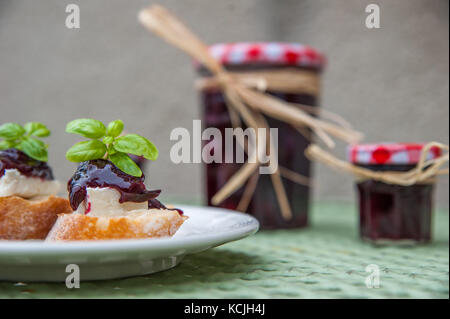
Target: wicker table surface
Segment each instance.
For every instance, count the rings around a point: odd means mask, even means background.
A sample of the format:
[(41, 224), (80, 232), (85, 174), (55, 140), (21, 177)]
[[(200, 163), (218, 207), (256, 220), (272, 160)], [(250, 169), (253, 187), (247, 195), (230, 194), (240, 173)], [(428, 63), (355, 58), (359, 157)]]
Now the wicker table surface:
[[(299, 230), (262, 231), (251, 237), (187, 257), (174, 269), (146, 276), (99, 282), (82, 282), (80, 289), (67, 289), (65, 284), (31, 283), (0, 283), (0, 298), (192, 298), (449, 298), (449, 216), (446, 210), (436, 211), (434, 217), (434, 240), (432, 244), (415, 246), (390, 246), (376, 247), (359, 240), (357, 229), (357, 214), (353, 205), (342, 203), (317, 203), (313, 209), (311, 227)], [(366, 271), (367, 265), (376, 265), (379, 269), (379, 288), (367, 288), (366, 279), (371, 273)]]

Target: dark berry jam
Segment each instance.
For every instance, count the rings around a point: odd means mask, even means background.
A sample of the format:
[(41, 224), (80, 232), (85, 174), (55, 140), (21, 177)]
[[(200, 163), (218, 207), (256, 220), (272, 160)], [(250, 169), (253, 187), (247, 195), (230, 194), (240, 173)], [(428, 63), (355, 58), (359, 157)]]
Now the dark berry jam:
[[(417, 184), (409, 186), (394, 185), (372, 180), (368, 180), (357, 183), (357, 187), (359, 194), (360, 226), (360, 234), (363, 239), (374, 242), (394, 241), (415, 242), (427, 242), (431, 240), (432, 202), (433, 188), (433, 184)], [(407, 171), (415, 167), (414, 165), (358, 165), (372, 170), (383, 171)]]
[(54, 180), (53, 174), (51, 169), (46, 162), (39, 161), (31, 158), (23, 152), (13, 148), (9, 149), (3, 150), (0, 151), (0, 177), (2, 177), (7, 169), (16, 169), (23, 175), (29, 177), (35, 177), (40, 178), (44, 180)]
[(110, 162), (102, 159), (97, 159), (80, 163), (77, 170), (68, 183), (69, 198), (72, 209), (76, 210), (81, 202), (85, 199), (88, 187), (93, 188), (115, 188), (120, 194), (119, 202), (144, 202), (155, 198), (160, 194), (161, 190), (146, 190), (144, 182), (145, 176), (135, 177), (127, 174), (123, 172)]
[[(282, 179), (283, 183), (293, 215), (292, 219), (286, 220), (282, 217), (270, 175), (259, 174), (257, 186), (246, 212), (256, 217), (260, 223), (261, 229), (295, 228), (307, 226), (309, 205), (310, 188), (293, 182), (285, 178)], [(273, 118), (266, 118), (270, 127), (278, 129), (278, 164), (306, 177), (311, 177), (310, 161), (304, 156), (304, 151), (310, 143), (307, 137), (300, 134), (293, 126)], [(228, 110), (224, 96), (219, 90), (210, 89), (201, 91), (201, 96), (204, 128), (214, 127), (219, 129), (224, 140), (225, 128), (233, 128), (229, 115)], [(209, 206), (213, 206), (211, 199), (240, 168), (243, 164), (237, 163), (225, 163), (225, 141), (222, 140), (222, 162), (205, 164), (207, 202)], [(266, 92), (287, 102), (312, 106), (316, 106), (318, 101), (316, 96), (305, 94), (287, 94), (276, 92)], [(236, 209), (244, 192), (244, 186), (221, 203), (220, 207), (231, 209)], [(241, 65), (239, 66), (229, 66), (228, 69), (239, 71), (251, 70), (253, 71), (280, 68), (284, 66), (258, 65)], [(200, 76), (210, 76), (206, 70), (200, 69)], [(234, 138), (234, 151), (237, 142)], [(211, 141), (205, 140), (204, 145)], [(306, 129), (307, 134), (311, 133)]]
[(158, 200), (155, 197), (154, 199), (150, 199), (148, 202), (148, 208), (151, 209), (164, 209), (177, 211), (180, 215), (183, 215), (183, 211), (181, 209), (175, 208), (168, 208)]

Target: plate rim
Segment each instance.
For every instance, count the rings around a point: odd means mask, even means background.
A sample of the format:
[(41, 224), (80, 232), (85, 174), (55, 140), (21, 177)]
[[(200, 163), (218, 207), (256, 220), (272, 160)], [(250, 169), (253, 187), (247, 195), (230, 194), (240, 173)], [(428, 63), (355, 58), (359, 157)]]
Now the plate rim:
[(248, 219), (248, 224), (238, 228), (214, 234), (195, 234), (184, 237), (173, 237), (159, 238), (137, 239), (113, 240), (58, 242), (32, 241), (0, 241), (0, 258), (8, 256), (28, 254), (29, 257), (40, 256), (60, 255), (61, 253), (70, 254), (94, 254), (98, 252), (104, 253), (111, 252), (117, 253), (125, 251), (128, 252), (139, 251), (143, 249), (150, 249), (157, 251), (171, 249), (196, 247), (203, 242), (210, 244), (211, 248), (229, 242), (238, 240), (254, 234), (259, 230), (259, 223), (256, 218), (248, 214), (224, 208), (216, 207), (193, 205), (176, 205), (180, 208), (187, 212), (190, 209), (207, 209), (222, 213), (231, 214)]

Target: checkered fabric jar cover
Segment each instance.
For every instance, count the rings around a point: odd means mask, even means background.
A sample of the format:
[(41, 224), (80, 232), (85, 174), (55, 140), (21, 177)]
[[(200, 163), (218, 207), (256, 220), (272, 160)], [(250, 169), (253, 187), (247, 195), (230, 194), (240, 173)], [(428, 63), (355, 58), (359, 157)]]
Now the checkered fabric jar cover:
[[(360, 144), (349, 146), (348, 151), (348, 157), (349, 161), (355, 164), (372, 165), (412, 165), (417, 164), (420, 158), (421, 152), (425, 144), (417, 143), (382, 143), (378, 144)], [(427, 160), (435, 159), (441, 155), (441, 152), (439, 148), (431, 148), (427, 155)]]
[(321, 69), (325, 66), (326, 60), (324, 55), (312, 47), (296, 43), (266, 42), (240, 42), (236, 43), (222, 43), (211, 45), (208, 49), (211, 55), (218, 61), (225, 65), (259, 64), (288, 65)]

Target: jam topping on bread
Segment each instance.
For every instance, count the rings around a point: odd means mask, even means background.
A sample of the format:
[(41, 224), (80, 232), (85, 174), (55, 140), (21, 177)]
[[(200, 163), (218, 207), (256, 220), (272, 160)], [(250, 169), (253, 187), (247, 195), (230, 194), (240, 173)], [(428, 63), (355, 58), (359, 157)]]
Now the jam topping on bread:
[(126, 174), (109, 161), (102, 159), (97, 159), (83, 162), (79, 164), (78, 169), (68, 183), (69, 199), (72, 209), (76, 210), (80, 204), (86, 199), (87, 188), (112, 188), (116, 190), (120, 193), (119, 203), (130, 202), (145, 202), (154, 199), (160, 194), (161, 190), (146, 190), (144, 182), (145, 177), (143, 173), (141, 177), (136, 177)]
[(46, 162), (36, 160), (30, 157), (23, 152), (19, 150), (14, 148), (4, 150), (0, 150), (0, 178), (5, 174), (5, 170), (11, 169), (15, 169), (23, 175), (27, 177), (35, 177), (40, 178), (44, 180), (54, 180), (53, 174), (51, 169)]

